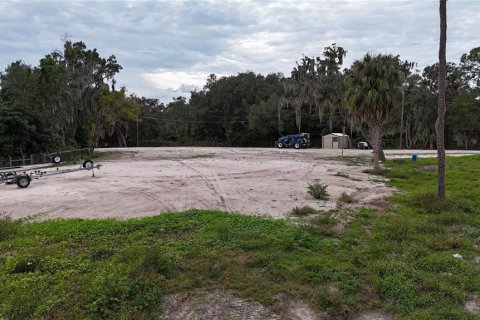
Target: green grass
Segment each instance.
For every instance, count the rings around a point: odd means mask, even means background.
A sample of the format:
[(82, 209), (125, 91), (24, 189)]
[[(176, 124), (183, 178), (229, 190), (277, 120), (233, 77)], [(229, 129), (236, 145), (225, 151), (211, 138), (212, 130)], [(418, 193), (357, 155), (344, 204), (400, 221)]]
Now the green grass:
[[(435, 160), (421, 159), (415, 162), (387, 162), (386, 178), (403, 192), (389, 198), (394, 205), (381, 212), (368, 209), (347, 212), (349, 219), (339, 221), (342, 211), (323, 212), (302, 223), (209, 211), (190, 211), (124, 221), (110, 220), (63, 220), (29, 223), (0, 218), (0, 319), (145, 319), (158, 318), (162, 299), (167, 294), (197, 290), (227, 290), (240, 297), (260, 302), (279, 313), (285, 305), (285, 294), (304, 301), (317, 311), (325, 312), (333, 319), (353, 318), (364, 310), (379, 309), (393, 314), (400, 319), (476, 319), (462, 307), (473, 295), (480, 295), (480, 271), (474, 259), (480, 255), (475, 243), (480, 237), (480, 157), (447, 158), (452, 165), (447, 169), (447, 200), (438, 202), (435, 197), (436, 172), (422, 170), (421, 166), (433, 164)], [(464, 259), (452, 257), (458, 252)]]

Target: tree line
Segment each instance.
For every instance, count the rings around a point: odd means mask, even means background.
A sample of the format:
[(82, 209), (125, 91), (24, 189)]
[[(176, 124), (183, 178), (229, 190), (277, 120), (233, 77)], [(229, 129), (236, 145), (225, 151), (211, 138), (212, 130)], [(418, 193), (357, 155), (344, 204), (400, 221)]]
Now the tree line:
[[(404, 61), (393, 55), (367, 55), (347, 68), (342, 66), (348, 50), (334, 44), (329, 46), (317, 57), (302, 57), (293, 67), (288, 78), (279, 72), (266, 75), (249, 72), (219, 78), (213, 74), (208, 77), (202, 89), (192, 91), (189, 98), (177, 97), (167, 104), (155, 99), (128, 94), (126, 87), (116, 88), (115, 76), (123, 69), (114, 55), (104, 58), (94, 49), (88, 49), (85, 43), (65, 40), (63, 50), (50, 53), (41, 59), (38, 66), (29, 66), (20, 61), (12, 62), (0, 75), (0, 134), (1, 156), (24, 156), (31, 153), (52, 152), (60, 149), (105, 147), (185, 145), (273, 146), (273, 141), (281, 135), (308, 131), (319, 143), (321, 135), (345, 130), (353, 137), (376, 143), (366, 122), (367, 118), (349, 107), (359, 101), (362, 92), (375, 88), (386, 93), (376, 97), (367, 95), (366, 102), (376, 105), (379, 117), (374, 119), (381, 124), (380, 138), (383, 137), (383, 148), (435, 148), (435, 123), (437, 115), (438, 64), (433, 64), (418, 71), (414, 62)], [(458, 62), (448, 62), (446, 69), (446, 148), (480, 148), (480, 46), (461, 56)], [(367, 75), (364, 67), (372, 64), (377, 66)], [(385, 75), (388, 79), (381, 83), (374, 82)]]

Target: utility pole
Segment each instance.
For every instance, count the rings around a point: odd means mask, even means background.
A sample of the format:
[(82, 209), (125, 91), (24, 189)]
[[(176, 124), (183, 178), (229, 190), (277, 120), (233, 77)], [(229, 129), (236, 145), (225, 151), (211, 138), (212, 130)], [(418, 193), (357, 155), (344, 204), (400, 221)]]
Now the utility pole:
[(139, 119), (137, 115), (136, 132), (136, 146), (139, 147)]

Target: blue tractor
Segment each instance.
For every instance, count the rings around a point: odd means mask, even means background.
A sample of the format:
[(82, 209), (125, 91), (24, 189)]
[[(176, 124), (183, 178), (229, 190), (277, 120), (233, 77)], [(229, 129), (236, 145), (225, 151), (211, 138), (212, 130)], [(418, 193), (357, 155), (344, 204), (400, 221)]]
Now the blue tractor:
[(306, 148), (310, 146), (310, 134), (308, 133), (301, 133), (299, 134), (289, 135), (283, 136), (277, 139), (275, 144), (279, 148), (287, 148), (294, 147), (295, 149)]

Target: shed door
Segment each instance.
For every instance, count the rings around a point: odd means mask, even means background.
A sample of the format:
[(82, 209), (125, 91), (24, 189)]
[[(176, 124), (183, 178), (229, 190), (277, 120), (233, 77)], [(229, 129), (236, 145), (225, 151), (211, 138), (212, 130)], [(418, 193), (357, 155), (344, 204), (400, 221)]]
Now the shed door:
[(338, 142), (339, 144), (338, 137), (333, 137), (332, 140), (332, 148), (334, 149), (338, 149), (339, 147)]

